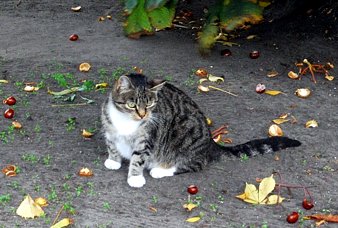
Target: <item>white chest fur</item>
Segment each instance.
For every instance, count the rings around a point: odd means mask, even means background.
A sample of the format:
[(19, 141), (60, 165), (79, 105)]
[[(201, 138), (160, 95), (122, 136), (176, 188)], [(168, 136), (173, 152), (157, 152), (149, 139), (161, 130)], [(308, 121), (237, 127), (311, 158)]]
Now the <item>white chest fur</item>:
[(113, 124), (115, 128), (117, 135), (126, 136), (134, 134), (140, 125), (142, 123), (139, 121), (137, 121), (130, 118), (128, 114), (123, 113), (117, 110), (115, 106), (113, 104), (109, 104), (108, 111), (108, 113)]

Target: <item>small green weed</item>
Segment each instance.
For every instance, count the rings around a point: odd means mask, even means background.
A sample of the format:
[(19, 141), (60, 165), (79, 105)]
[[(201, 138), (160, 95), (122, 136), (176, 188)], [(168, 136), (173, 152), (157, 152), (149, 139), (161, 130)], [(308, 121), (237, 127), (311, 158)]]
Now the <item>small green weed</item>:
[(249, 156), (246, 154), (241, 154), (240, 159), (240, 161), (244, 162), (249, 160)]
[(80, 194), (82, 194), (84, 190), (83, 186), (78, 186), (78, 188), (77, 186), (75, 190), (76, 192), (76, 196), (78, 197), (82, 195)]
[(53, 186), (52, 185), (51, 190), (47, 197), (49, 201), (57, 201), (58, 199), (58, 197), (55, 186)]
[(23, 161), (29, 162), (33, 164), (35, 164), (39, 161), (39, 157), (38, 159), (37, 155), (33, 154), (23, 154), (25, 155), (21, 155), (23, 156), (21, 157)]
[(76, 213), (75, 207), (73, 206), (71, 202), (65, 202), (63, 206), (64, 206), (64, 210), (73, 215)]
[(111, 75), (113, 79), (114, 80), (118, 80), (120, 76), (121, 76), (127, 72), (125, 68), (121, 67), (117, 67), (112, 73)]
[(103, 204), (103, 208), (107, 211), (109, 211), (111, 208), (111, 204), (108, 202), (104, 202)]
[(0, 203), (1, 205), (5, 205), (5, 204), (10, 202), (11, 200), (11, 195), (9, 194), (2, 194), (4, 195), (0, 195)]
[(52, 157), (50, 157), (52, 156), (48, 154), (42, 158), (42, 161), (44, 165), (49, 166), (51, 162)]
[(73, 131), (75, 129), (76, 123), (76, 117), (69, 117), (66, 122), (66, 127), (67, 131)]

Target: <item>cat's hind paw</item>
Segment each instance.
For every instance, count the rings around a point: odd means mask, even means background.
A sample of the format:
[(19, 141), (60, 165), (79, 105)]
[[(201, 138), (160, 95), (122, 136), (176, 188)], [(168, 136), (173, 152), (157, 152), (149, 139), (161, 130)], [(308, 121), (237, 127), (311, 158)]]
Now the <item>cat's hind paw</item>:
[(110, 159), (106, 159), (105, 163), (104, 164), (107, 169), (116, 170), (117, 170), (121, 167), (121, 163), (115, 161)]
[(150, 170), (150, 175), (154, 178), (161, 178), (170, 176), (174, 176), (174, 174), (176, 170), (176, 168), (175, 167), (167, 168), (155, 167)]
[(128, 184), (132, 187), (139, 188), (143, 186), (146, 182), (145, 178), (143, 177), (145, 176), (140, 175), (138, 176), (132, 176), (128, 177), (128, 181), (127, 179)]

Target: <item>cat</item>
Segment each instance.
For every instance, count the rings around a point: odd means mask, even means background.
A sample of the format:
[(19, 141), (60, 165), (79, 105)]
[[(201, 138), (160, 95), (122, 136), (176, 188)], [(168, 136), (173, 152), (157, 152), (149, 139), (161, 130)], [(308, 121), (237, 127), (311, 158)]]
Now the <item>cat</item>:
[(137, 73), (122, 76), (117, 80), (112, 91), (102, 106), (102, 128), (107, 146), (109, 155), (104, 164), (106, 168), (113, 170), (119, 169), (123, 158), (130, 160), (127, 182), (132, 187), (141, 188), (146, 182), (143, 173), (144, 169), (149, 169), (152, 178), (160, 178), (188, 172), (194, 172), (202, 170), (208, 163), (219, 160), (222, 155), (234, 155), (239, 157), (243, 154), (250, 156), (268, 153), (289, 147), (296, 147), (302, 145), (299, 141), (285, 137), (275, 137), (253, 140), (243, 144), (230, 147), (222, 147), (213, 140), (205, 116), (194, 101), (182, 91), (168, 82), (160, 80), (148, 80), (146, 76)]

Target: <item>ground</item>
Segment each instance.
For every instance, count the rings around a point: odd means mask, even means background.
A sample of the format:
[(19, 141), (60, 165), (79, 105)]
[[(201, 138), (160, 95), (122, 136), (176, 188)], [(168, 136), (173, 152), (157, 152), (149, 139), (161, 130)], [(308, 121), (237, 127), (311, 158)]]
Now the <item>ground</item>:
[[(9, 80), (8, 84), (0, 83), (0, 97), (16, 96), (15, 118), (24, 127), (20, 130), (11, 128), (11, 120), (0, 117), (1, 146), (0, 153), (1, 169), (10, 164), (16, 165), (20, 171), (16, 177), (2, 177), (0, 188), (0, 227), (49, 227), (64, 204), (59, 218), (70, 217), (74, 219), (74, 227), (298, 227), (314, 227), (314, 221), (302, 221), (293, 226), (286, 223), (286, 216), (293, 211), (299, 211), (304, 214), (338, 212), (338, 182), (337, 79), (328, 82), (322, 74), (317, 74), (317, 84), (313, 83), (308, 75), (299, 80), (290, 80), (287, 75), (290, 70), (297, 71), (294, 62), (307, 58), (313, 62), (337, 64), (338, 56), (336, 34), (325, 32), (325, 20), (319, 26), (311, 23), (309, 30), (300, 27), (302, 22), (295, 20), (295, 24), (280, 22), (273, 25), (263, 24), (264, 29), (250, 30), (234, 40), (241, 46), (228, 47), (233, 54), (229, 58), (219, 55), (222, 46), (216, 46), (208, 57), (200, 57), (190, 31), (178, 30), (163, 31), (139, 40), (131, 40), (122, 35), (122, 5), (107, 0), (99, 1), (23, 1), (6, 0), (0, 2), (0, 79)], [(267, 131), (273, 120), (283, 113), (288, 113), (297, 119), (297, 123), (285, 123), (281, 125), (285, 135), (303, 142), (300, 147), (287, 149), (276, 153), (245, 159), (224, 157), (201, 172), (185, 174), (163, 179), (153, 179), (146, 173), (147, 184), (141, 189), (130, 188), (127, 183), (127, 162), (117, 171), (108, 171), (103, 164), (107, 155), (100, 129), (100, 107), (111, 87), (114, 77), (131, 70), (135, 66), (141, 68), (145, 74), (152, 78), (163, 78), (176, 85), (190, 95), (213, 122), (212, 130), (226, 122), (229, 132), (226, 136), (232, 139), (235, 145), (254, 139), (267, 137)], [(281, 195), (287, 199), (279, 206), (257, 206), (245, 203), (234, 197), (244, 191), (245, 182), (256, 183), (256, 179), (270, 176), (273, 171), (279, 171), (284, 183), (309, 187), (315, 206), (311, 211), (305, 211), (301, 205), (304, 195), (303, 189), (282, 189)], [(92, 80), (96, 83), (107, 82), (111, 85), (107, 90), (79, 92), (73, 102), (62, 101), (47, 93), (47, 88), (55, 92), (64, 89), (56, 82), (57, 75), (69, 73), (71, 84), (81, 84), (83, 80)], [(46, 197), (49, 202), (44, 217), (24, 220), (14, 212), (27, 193), (34, 197)], [(197, 91), (197, 76), (191, 76), (193, 70), (204, 67), (212, 74), (224, 77), (225, 82), (216, 86), (235, 93), (236, 97), (217, 91), (202, 94)], [(200, 206), (189, 213), (181, 206), (188, 201), (187, 185), (196, 184), (200, 191), (190, 199), (200, 202)], [(268, 89), (281, 90), (283, 94), (276, 96), (255, 93), (257, 83), (264, 83)], [(22, 90), (26, 82), (38, 82), (41, 89), (31, 94)], [(313, 92), (309, 98), (303, 99), (293, 95), (297, 88), (308, 88)], [(93, 177), (80, 177), (77, 173), (82, 166), (93, 170)], [(89, 62), (92, 67), (88, 73), (79, 72), (78, 67), (81, 62)], [(81, 129), (92, 129), (95, 133), (91, 140), (81, 137)], [(318, 122), (318, 128), (306, 128), (305, 123), (312, 118)], [(259, 50), (261, 54), (258, 59), (251, 59), (247, 56), (253, 50)], [(185, 219), (203, 214), (200, 222), (188, 223)], [(98, 21), (98, 16), (112, 14), (112, 20)], [(70, 9), (74, 5), (82, 5), (82, 12), (74, 13)], [(71, 42), (68, 38), (73, 33), (79, 34), (79, 41)], [(252, 32), (260, 37), (251, 41), (244, 38)], [(272, 69), (280, 74), (272, 79), (266, 76)], [(337, 77), (337, 69), (332, 69), (331, 74)], [(0, 108), (4, 112), (8, 107), (3, 103)], [(80, 96), (95, 101), (90, 104)], [(322, 227), (335, 227), (332, 223)]]

